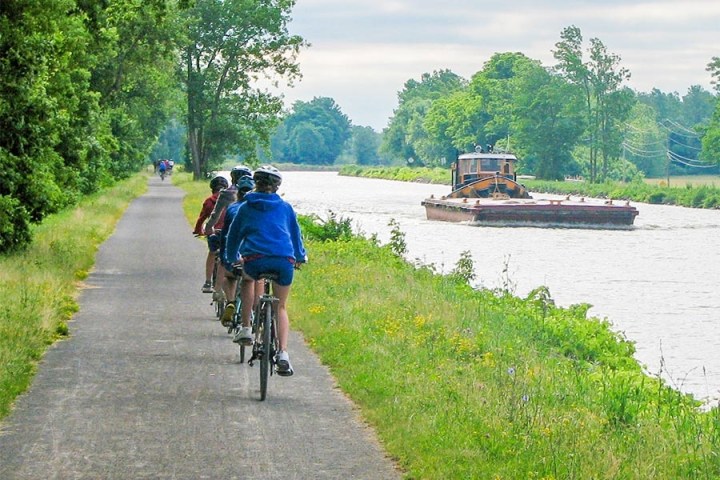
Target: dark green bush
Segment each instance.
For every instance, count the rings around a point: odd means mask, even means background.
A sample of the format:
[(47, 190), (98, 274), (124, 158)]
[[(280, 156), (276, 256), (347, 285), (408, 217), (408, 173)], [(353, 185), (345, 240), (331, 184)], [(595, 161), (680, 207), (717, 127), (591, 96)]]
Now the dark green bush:
[(10, 197), (0, 195), (0, 254), (7, 253), (25, 247), (30, 243), (31, 239), (29, 216), (26, 210), (17, 199)]

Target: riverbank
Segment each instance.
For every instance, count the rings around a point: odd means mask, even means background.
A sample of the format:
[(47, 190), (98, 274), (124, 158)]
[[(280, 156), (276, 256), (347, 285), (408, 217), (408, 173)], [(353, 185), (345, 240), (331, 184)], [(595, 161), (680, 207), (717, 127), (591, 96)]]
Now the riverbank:
[[(349, 222), (334, 217), (308, 243), (311, 261), (297, 276), (290, 305), (293, 327), (299, 329), (381, 437), (384, 447), (413, 478), (713, 478), (720, 470), (715, 453), (719, 422), (717, 410), (701, 414), (695, 402), (643, 373), (633, 356), (633, 346), (611, 331), (604, 321), (586, 318), (587, 306), (579, 305), (564, 309), (555, 308), (548, 292), (540, 287), (523, 300), (500, 291), (474, 290), (467, 286), (470, 258), (461, 259), (452, 276), (437, 275), (430, 267), (413, 267), (395, 254), (402, 248), (403, 233), (397, 230), (389, 246), (346, 235)], [(191, 182), (180, 185), (190, 193), (185, 201), (188, 222), (194, 221), (208, 186)], [(326, 241), (337, 236), (345, 237), (343, 241)]]
[[(672, 187), (656, 182), (635, 182), (631, 183), (609, 182), (593, 184), (587, 182), (565, 181), (521, 180), (523, 184), (532, 192), (580, 196), (621, 200), (629, 200), (644, 203), (664, 205), (675, 205), (694, 208), (716, 209), (720, 208), (720, 189), (715, 184), (706, 182), (698, 184), (687, 183), (681, 187)], [(450, 191), (450, 174), (448, 169), (434, 168), (384, 167), (369, 167), (347, 166), (340, 169), (340, 175), (387, 179), (392, 180), (443, 184), (448, 186), (448, 194)]]

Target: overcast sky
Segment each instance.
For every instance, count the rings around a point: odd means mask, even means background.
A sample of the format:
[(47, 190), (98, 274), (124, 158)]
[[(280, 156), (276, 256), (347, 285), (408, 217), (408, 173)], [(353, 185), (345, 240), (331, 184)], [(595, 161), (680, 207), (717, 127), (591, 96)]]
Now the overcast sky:
[(397, 105), (397, 95), (406, 81), (437, 70), (448, 69), (468, 79), (496, 52), (519, 52), (548, 66), (555, 65), (552, 53), (563, 29), (571, 25), (579, 26), (588, 47), (590, 37), (601, 40), (609, 52), (621, 56), (621, 66), (629, 69), (632, 76), (627, 85), (638, 91), (647, 92), (654, 88), (683, 95), (691, 85), (699, 85), (711, 91), (710, 74), (704, 69), (714, 56), (720, 57), (720, 0), (579, 0), (510, 0), (500, 1), (470, 0), (297, 0), (290, 26), (291, 33), (303, 36), (312, 45), (298, 57), (304, 78), (292, 89), (282, 89), (289, 105), (296, 100), (310, 101), (314, 97), (332, 97), (355, 125), (370, 126), (379, 131), (384, 128)]

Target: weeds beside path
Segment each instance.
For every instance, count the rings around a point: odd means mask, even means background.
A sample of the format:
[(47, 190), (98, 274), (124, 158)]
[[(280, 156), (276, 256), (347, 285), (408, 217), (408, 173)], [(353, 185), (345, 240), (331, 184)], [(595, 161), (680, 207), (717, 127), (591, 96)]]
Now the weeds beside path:
[(82, 201), (78, 207), (47, 217), (41, 225), (35, 227), (33, 241), (27, 251), (0, 257), (0, 367), (0, 420), (7, 415), (15, 398), (26, 390), (33, 377), (37, 363), (49, 345), (68, 333), (68, 321), (77, 309), (76, 297), (93, 263), (98, 246), (111, 234), (130, 201), (147, 190), (147, 175), (138, 175), (107, 190), (91, 196)]

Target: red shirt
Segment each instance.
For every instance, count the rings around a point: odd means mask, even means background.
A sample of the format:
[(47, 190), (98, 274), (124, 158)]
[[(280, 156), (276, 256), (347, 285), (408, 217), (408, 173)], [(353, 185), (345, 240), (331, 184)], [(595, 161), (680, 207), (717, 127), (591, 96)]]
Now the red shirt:
[[(206, 219), (209, 218), (215, 206), (220, 192), (216, 192), (205, 199), (199, 216), (196, 222), (193, 232), (196, 235), (203, 235), (203, 225)], [(218, 221), (215, 225), (214, 228), (219, 230), (222, 229), (224, 220), (224, 210)]]

